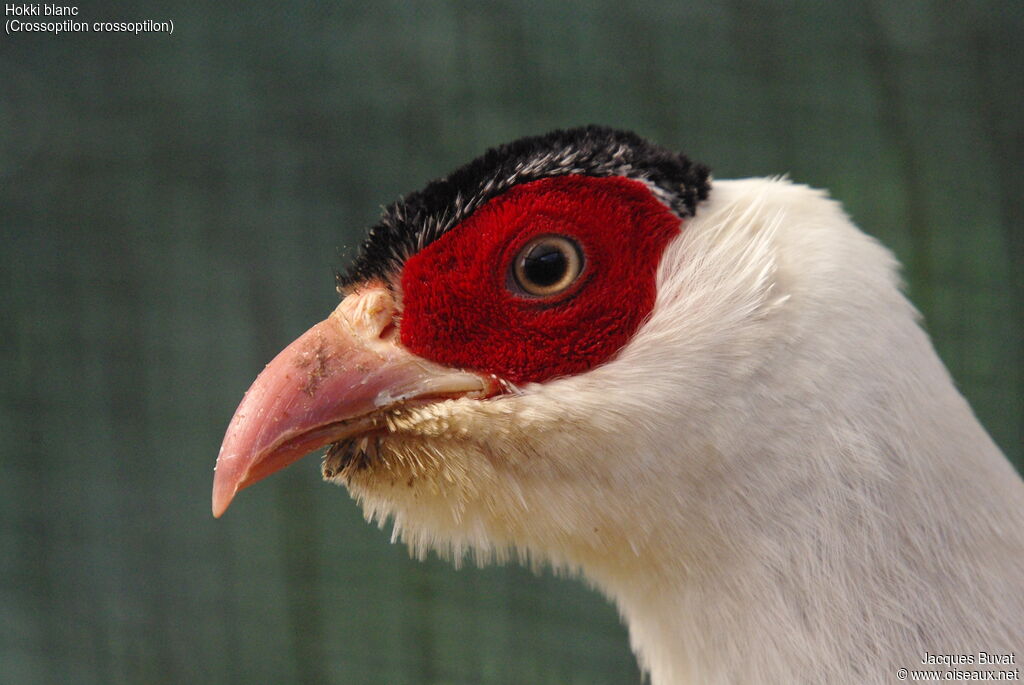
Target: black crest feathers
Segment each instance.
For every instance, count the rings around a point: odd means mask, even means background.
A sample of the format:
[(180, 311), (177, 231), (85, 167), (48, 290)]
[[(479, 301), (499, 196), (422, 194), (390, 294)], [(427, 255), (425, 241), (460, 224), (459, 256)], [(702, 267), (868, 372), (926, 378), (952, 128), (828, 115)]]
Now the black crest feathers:
[(621, 176), (645, 182), (654, 194), (681, 218), (693, 216), (698, 202), (706, 198), (710, 188), (710, 175), (707, 168), (691, 161), (685, 156), (651, 144), (634, 133), (596, 126), (589, 126), (566, 130), (557, 130), (541, 136), (522, 138), (489, 150), (480, 157), (386, 208), (379, 223), (372, 228), (352, 266), (337, 278), (339, 293), (357, 284), (374, 279), (387, 280), (400, 270), (406, 259), (437, 239), (488, 201), (518, 184), (553, 176), (575, 174), (604, 177)]

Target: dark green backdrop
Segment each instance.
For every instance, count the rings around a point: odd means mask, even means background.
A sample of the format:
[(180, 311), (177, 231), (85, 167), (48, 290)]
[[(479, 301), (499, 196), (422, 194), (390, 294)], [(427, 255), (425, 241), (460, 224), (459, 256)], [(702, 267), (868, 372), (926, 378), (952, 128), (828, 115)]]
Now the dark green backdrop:
[(630, 128), (709, 163), (719, 177), (789, 173), (796, 180), (831, 189), (862, 226), (896, 250), (940, 353), (987, 428), (1019, 466), (1022, 460), (1024, 288), (1022, 148), (1024, 2), (1002, 2), (587, 2), (191, 2), (151, 1), (81, 5), (83, 20), (174, 19), (174, 35), (0, 35), (0, 394), (0, 683), (636, 683), (640, 681), (614, 609), (579, 584), (512, 568), (453, 570), (441, 561), (414, 562), (381, 531), (368, 526), (342, 490), (320, 483), (313, 458), (246, 492), (221, 522), (208, 514), (212, 468), (223, 430), (244, 389), (273, 353), (333, 307), (332, 272), (384, 204), (500, 141), (561, 126), (595, 122)]

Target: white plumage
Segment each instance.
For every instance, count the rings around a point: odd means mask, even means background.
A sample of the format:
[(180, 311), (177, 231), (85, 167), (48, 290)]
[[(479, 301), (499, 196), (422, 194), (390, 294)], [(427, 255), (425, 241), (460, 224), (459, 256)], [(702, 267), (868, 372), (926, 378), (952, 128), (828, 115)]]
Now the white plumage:
[[(684, 159), (669, 157), (629, 135), (591, 128), (522, 141), (482, 158), (500, 171), (509, 151), (548, 160), (547, 146), (567, 140), (596, 175), (627, 173), (626, 152), (653, 159), (647, 186), (669, 183), (660, 172), (674, 164), (688, 192), (673, 205), (683, 226), (659, 256), (654, 309), (620, 351), (587, 371), (497, 392), (484, 372), (449, 368), (412, 354), (399, 339), (403, 298), (398, 278), (382, 283), (368, 258), (357, 271), (363, 277), (333, 314), (283, 351), (264, 371), (236, 413), (219, 457), (213, 509), (219, 516), (236, 492), (320, 445), (335, 441), (325, 460), (325, 476), (349, 488), (372, 521), (393, 521), (395, 535), (421, 556), (434, 549), (459, 563), (468, 553), (481, 562), (511, 558), (577, 571), (615, 602), (628, 625), (633, 647), (652, 684), (894, 683), (899, 668), (922, 668), (925, 655), (1016, 654), (1024, 645), (1024, 484), (961, 398), (900, 288), (896, 261), (886, 249), (857, 229), (826, 194), (779, 179), (717, 181), (691, 218), (704, 176)], [(393, 265), (396, 243), (388, 224), (367, 250)], [(424, 203), (445, 184), (430, 186), (412, 205), (427, 227), (437, 224)], [(463, 182), (481, 167), (469, 166), (448, 178)]]
[(716, 181), (711, 197), (665, 253), (659, 270), (657, 303), (650, 319), (616, 359), (587, 373), (524, 388), (522, 394), (490, 404), (465, 398), (411, 410), (395, 420), (392, 453), (426, 461), (411, 471), (435, 484), (430, 493), (382, 483), (371, 471), (347, 479), (370, 519), (393, 517), (396, 534), (420, 554), (433, 547), (457, 559), (470, 550), (482, 561), (518, 550), (519, 556), (578, 570), (617, 604), (630, 630), (632, 645), (653, 684), (893, 682), (897, 668), (919, 666), (924, 654), (1014, 653), (1024, 642), (1024, 485), (958, 393), (899, 287), (896, 261), (886, 249), (857, 229), (826, 194), (779, 179)]

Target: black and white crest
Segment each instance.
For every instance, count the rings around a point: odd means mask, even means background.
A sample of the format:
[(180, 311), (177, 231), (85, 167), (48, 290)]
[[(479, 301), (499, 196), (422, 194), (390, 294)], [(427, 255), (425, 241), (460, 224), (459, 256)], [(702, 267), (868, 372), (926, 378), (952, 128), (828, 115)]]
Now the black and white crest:
[(706, 198), (710, 187), (710, 175), (707, 168), (691, 161), (685, 156), (651, 144), (634, 133), (596, 126), (588, 126), (566, 130), (557, 130), (541, 136), (523, 138), (489, 150), (480, 157), (386, 208), (379, 223), (372, 227), (353, 265), (337, 278), (339, 292), (371, 279), (387, 280), (399, 271), (406, 260), (465, 219), (483, 204), (518, 184), (548, 177), (573, 174), (603, 177), (620, 176), (644, 182), (654, 194), (681, 218), (693, 216), (698, 202)]

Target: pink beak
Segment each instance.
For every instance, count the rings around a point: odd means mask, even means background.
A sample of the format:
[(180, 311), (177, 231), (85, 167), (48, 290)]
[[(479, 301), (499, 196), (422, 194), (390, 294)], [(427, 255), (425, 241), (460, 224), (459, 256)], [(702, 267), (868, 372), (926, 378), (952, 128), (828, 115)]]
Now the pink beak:
[(327, 319), (317, 324), (278, 354), (264, 369), (246, 393), (229, 424), (216, 464), (212, 500), (213, 516), (221, 517), (238, 491), (274, 473), (319, 447), (380, 427), (379, 413), (407, 400), (443, 399), (466, 396), (485, 397), (492, 393), (495, 383), (490, 378), (441, 366), (411, 354), (401, 346), (395, 321), (395, 303), (390, 293), (382, 286), (371, 286), (347, 296)]

